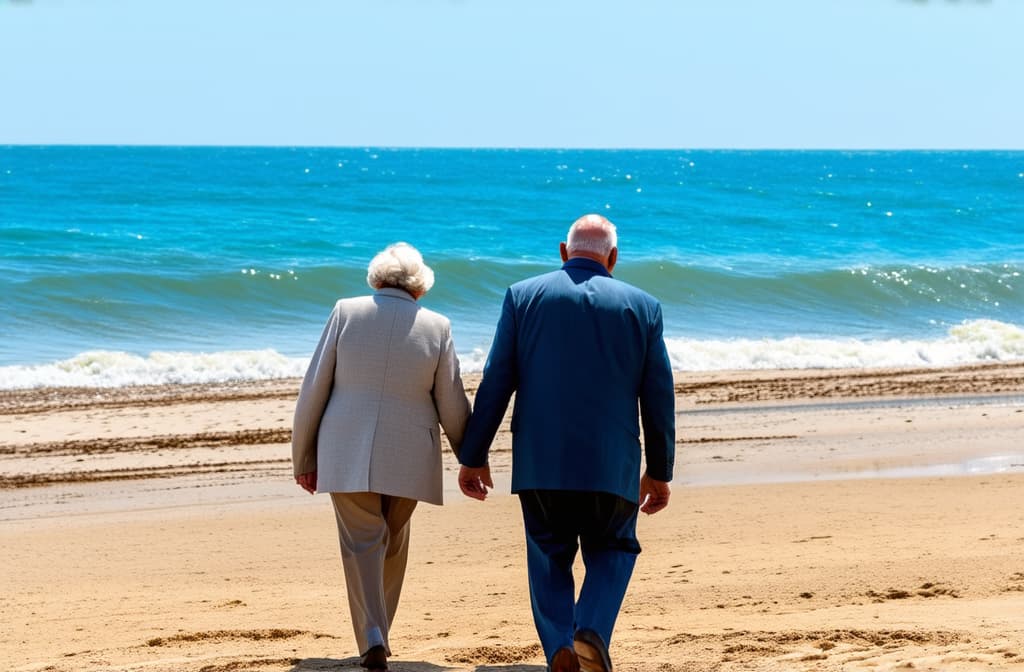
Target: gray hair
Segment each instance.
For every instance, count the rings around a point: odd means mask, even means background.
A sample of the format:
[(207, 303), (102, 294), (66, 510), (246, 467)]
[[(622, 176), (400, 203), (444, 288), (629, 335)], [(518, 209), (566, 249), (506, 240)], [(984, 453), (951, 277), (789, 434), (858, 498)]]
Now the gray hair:
[(421, 253), (414, 247), (402, 241), (388, 246), (371, 260), (368, 268), (367, 279), (369, 286), (375, 290), (387, 287), (402, 289), (416, 296), (424, 295), (434, 285), (434, 272), (424, 263)]
[(581, 217), (573, 223), (567, 235), (566, 246), (570, 254), (574, 252), (588, 252), (603, 256), (609, 255), (612, 249), (617, 247), (617, 234), (615, 225), (604, 217), (596, 214), (590, 214)]

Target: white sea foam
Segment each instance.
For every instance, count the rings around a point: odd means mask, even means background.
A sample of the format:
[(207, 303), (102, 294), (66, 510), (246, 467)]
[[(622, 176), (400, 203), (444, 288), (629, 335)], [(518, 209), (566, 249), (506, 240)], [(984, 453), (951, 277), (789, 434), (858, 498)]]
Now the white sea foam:
[[(951, 327), (945, 337), (933, 340), (869, 340), (792, 337), (777, 339), (736, 339), (704, 340), (668, 337), (666, 341), (673, 368), (682, 371), (831, 368), (860, 368), (914, 366), (946, 366), (986, 362), (1024, 360), (1024, 328), (992, 320), (973, 320)], [(301, 377), (309, 363), (307, 358), (284, 356), (273, 350), (204, 353), (154, 352), (145, 357), (124, 352), (98, 351), (85, 352), (66, 360), (41, 365), (0, 367), (0, 389), (22, 389), (40, 387), (108, 387), (151, 384), (201, 383)], [(463, 373), (478, 373), (485, 367), (486, 351), (477, 349), (459, 356)]]
[(124, 352), (108, 351), (95, 351), (85, 352), (69, 359), (41, 365), (0, 367), (0, 389), (20, 389), (40, 387), (115, 387), (129, 385), (202, 383), (280, 378), (304, 375), (308, 359), (286, 357), (273, 350), (229, 351), (209, 353), (154, 352), (145, 357)]
[(908, 340), (896, 339), (874, 340), (809, 338), (700, 340), (683, 338), (665, 338), (674, 370), (693, 371), (768, 369), (857, 368), (916, 366), (945, 366), (1024, 359), (1024, 328), (992, 320), (973, 320), (951, 327), (944, 338), (932, 340)]

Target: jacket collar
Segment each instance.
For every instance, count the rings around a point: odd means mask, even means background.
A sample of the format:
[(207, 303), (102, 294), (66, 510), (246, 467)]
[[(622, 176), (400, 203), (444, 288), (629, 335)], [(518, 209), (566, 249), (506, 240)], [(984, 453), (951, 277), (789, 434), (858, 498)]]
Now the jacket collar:
[(409, 293), (404, 290), (395, 288), (385, 287), (376, 290), (375, 295), (401, 299), (413, 302), (417, 301)]
[(612, 277), (611, 273), (600, 263), (584, 257), (574, 257), (565, 262), (561, 268), (568, 269), (574, 268), (591, 271), (597, 274), (607, 277)]

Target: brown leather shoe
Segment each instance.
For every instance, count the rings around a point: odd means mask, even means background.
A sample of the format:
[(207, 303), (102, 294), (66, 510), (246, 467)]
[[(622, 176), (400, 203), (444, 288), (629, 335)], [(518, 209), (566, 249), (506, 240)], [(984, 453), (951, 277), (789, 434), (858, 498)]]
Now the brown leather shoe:
[(361, 661), (361, 666), (367, 668), (368, 672), (385, 672), (388, 670), (386, 649), (381, 644), (370, 648)]
[(549, 668), (549, 672), (580, 672), (580, 664), (577, 656), (574, 650), (569, 647), (563, 647), (557, 651), (552, 658)]
[(606, 645), (600, 635), (594, 631), (589, 629), (577, 630), (574, 636), (574, 648), (579, 660), (580, 672), (612, 672), (612, 666)]

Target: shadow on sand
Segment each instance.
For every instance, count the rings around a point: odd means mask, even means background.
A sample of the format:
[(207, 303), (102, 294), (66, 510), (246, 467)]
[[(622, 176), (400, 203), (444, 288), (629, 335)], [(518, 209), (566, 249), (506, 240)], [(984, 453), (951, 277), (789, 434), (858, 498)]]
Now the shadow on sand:
[[(360, 657), (351, 657), (346, 659), (312, 658), (304, 659), (295, 664), (289, 672), (334, 672), (363, 669), (360, 665)], [(442, 666), (427, 662), (417, 661), (392, 660), (388, 663), (390, 672), (445, 672), (459, 668)], [(473, 668), (473, 672), (546, 672), (546, 667), (542, 665), (512, 664), (514, 665), (478, 665)]]

